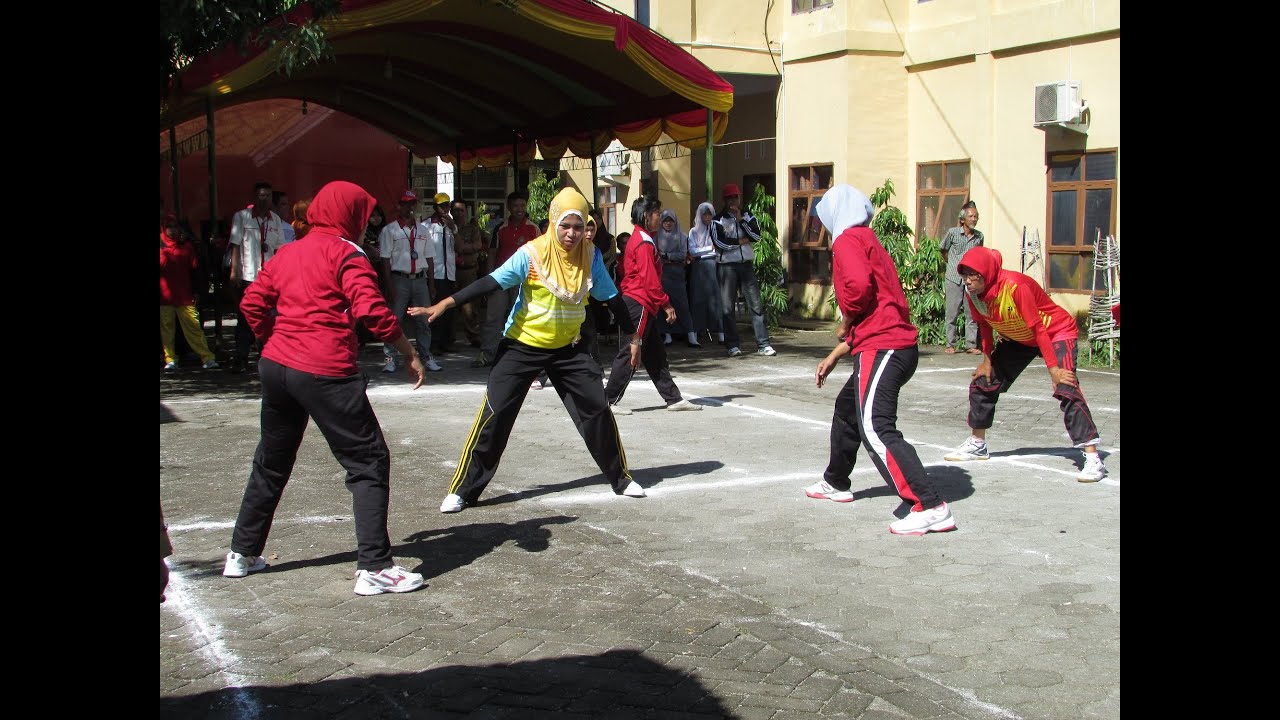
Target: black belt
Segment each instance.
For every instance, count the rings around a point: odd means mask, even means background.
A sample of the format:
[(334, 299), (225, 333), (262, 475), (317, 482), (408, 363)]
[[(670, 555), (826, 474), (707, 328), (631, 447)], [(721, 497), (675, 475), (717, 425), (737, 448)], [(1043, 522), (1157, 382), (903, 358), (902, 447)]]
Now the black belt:
[(426, 276), (426, 270), (415, 273), (410, 273), (398, 271), (392, 271), (393, 275), (397, 275), (405, 277), (412, 279), (418, 279)]

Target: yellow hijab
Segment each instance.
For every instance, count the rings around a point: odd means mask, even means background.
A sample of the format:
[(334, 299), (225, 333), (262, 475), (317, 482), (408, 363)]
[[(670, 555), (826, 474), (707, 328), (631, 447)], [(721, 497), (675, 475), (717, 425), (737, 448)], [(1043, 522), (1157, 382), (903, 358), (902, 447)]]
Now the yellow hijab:
[(551, 202), (548, 215), (551, 220), (545, 233), (527, 244), (526, 248), (534, 269), (545, 285), (555, 296), (567, 302), (579, 304), (592, 287), (592, 265), (595, 247), (584, 238), (570, 251), (566, 251), (557, 238), (557, 227), (567, 215), (576, 215), (586, 223), (589, 216), (589, 203), (575, 188), (567, 187), (559, 192)]

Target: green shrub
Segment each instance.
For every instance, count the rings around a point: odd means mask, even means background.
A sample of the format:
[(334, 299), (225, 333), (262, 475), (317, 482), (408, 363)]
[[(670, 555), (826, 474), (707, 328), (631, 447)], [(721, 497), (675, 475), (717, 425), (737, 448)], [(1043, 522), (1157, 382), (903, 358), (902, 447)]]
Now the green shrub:
[(774, 196), (767, 194), (762, 185), (757, 184), (753, 195), (746, 207), (757, 220), (761, 231), (761, 240), (754, 244), (755, 256), (752, 264), (757, 277), (767, 327), (777, 328), (789, 305), (789, 293), (782, 261), (782, 252), (778, 238), (778, 230), (773, 213), (776, 201)]

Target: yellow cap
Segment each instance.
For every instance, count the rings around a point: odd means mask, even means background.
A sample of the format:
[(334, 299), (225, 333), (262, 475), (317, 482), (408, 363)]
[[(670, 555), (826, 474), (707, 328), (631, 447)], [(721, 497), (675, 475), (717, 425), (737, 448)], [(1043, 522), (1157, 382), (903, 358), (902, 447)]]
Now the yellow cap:
[(448, 204), (450, 200), (449, 195), (445, 193), (439, 193), (434, 196), (434, 203), (438, 205), (444, 204)]

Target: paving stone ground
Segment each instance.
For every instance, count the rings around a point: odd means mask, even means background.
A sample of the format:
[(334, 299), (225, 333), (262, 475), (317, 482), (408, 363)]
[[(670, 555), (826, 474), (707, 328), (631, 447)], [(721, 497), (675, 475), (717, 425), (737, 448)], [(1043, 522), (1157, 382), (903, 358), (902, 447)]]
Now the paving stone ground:
[(469, 368), (470, 348), (441, 358), (446, 369), (412, 392), (403, 374), (382, 375), (377, 345), (361, 354), (372, 401), (393, 452), (390, 528), (397, 563), (427, 576), (427, 588), (406, 595), (355, 596), (355, 531), (342, 471), (313, 425), (307, 433), (266, 548), (272, 568), (236, 581), (219, 575), (258, 436), (258, 377), (189, 368), (161, 379), (160, 492), (175, 549), (168, 601), (160, 607), (160, 708), (162, 717), (471, 718), (1118, 718), (1120, 710), (1120, 379), (1117, 370), (1082, 370), (1082, 385), (1100, 429), (1109, 476), (1098, 484), (1077, 483), (1081, 452), (1070, 448), (1043, 364), (1037, 360), (1000, 403), (988, 462), (949, 464), (941, 456), (966, 438), (967, 384), (975, 358), (923, 347), (919, 370), (900, 398), (899, 423), (955, 512), (958, 531), (915, 538), (887, 533), (900, 503), (863, 455), (854, 474), (855, 503), (840, 504), (806, 498), (801, 489), (822, 476), (833, 400), (851, 368), (842, 362), (823, 389), (813, 386), (814, 366), (832, 345), (829, 331), (782, 330), (774, 335), (778, 356), (728, 359), (719, 345), (670, 346), (675, 381), (702, 413), (669, 413), (643, 373), (622, 401), (636, 413), (618, 419), (632, 474), (651, 494), (643, 500), (612, 495), (552, 389), (530, 392), (497, 476), (479, 505), (449, 516), (437, 512), (483, 391), (485, 370)]

